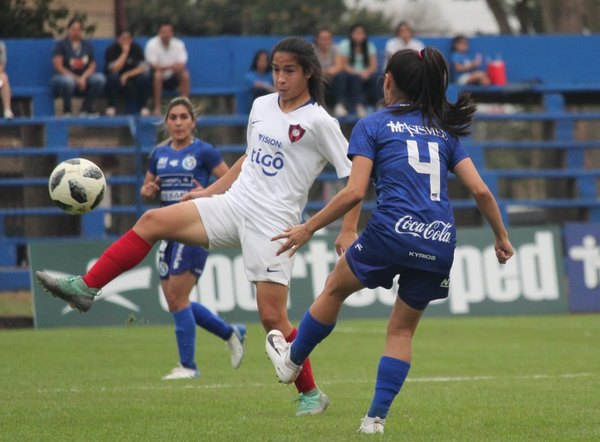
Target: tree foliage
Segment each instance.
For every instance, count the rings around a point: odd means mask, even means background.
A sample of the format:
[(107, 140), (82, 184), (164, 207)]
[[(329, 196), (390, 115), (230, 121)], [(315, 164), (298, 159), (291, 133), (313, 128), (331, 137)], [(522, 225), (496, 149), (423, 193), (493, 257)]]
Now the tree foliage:
[(322, 0), (316, 1), (296, 0), (277, 1), (267, 0), (240, 1), (222, 0), (171, 0), (167, 3), (163, 0), (131, 0), (126, 3), (125, 8), (129, 29), (136, 35), (154, 35), (162, 22), (171, 22), (179, 34), (192, 35), (312, 35), (318, 27), (327, 26), (335, 33), (344, 34), (353, 21), (359, 21), (365, 24), (371, 33), (390, 33), (390, 20), (380, 13), (374, 13), (362, 8), (348, 9), (343, 0)]
[(65, 7), (52, 7), (52, 0), (0, 0), (0, 38), (38, 38), (61, 34), (64, 32), (67, 22), (73, 18), (80, 19), (84, 24), (83, 28), (86, 35), (91, 35), (95, 31), (96, 25), (87, 24), (87, 15), (79, 13), (72, 13)]

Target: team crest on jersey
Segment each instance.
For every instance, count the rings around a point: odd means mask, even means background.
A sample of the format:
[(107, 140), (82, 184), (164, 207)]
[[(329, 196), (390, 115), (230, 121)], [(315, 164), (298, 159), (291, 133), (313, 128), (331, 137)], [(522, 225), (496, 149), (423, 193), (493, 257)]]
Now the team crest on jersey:
[(299, 141), (305, 133), (306, 132), (304, 128), (303, 128), (298, 124), (294, 124), (296, 125), (290, 125), (289, 128), (288, 132), (289, 138), (292, 143)]
[(197, 162), (196, 163), (196, 158), (190, 155), (185, 157), (182, 163), (182, 167), (186, 170), (191, 170), (195, 169)]

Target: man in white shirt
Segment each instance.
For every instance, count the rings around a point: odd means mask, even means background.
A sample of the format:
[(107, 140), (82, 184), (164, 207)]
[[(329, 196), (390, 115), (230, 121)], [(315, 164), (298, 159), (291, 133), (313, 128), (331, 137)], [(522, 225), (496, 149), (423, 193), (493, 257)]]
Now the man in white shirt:
[(413, 39), (413, 32), (410, 26), (407, 22), (403, 21), (397, 25), (395, 34), (396, 36), (388, 40), (385, 47), (386, 55), (387, 57), (391, 57), (397, 51), (405, 49), (411, 49), (417, 51), (421, 51), (425, 47), (424, 43), (417, 39)]
[(150, 39), (147, 43), (145, 49), (145, 56), (147, 63), (151, 66), (153, 73), (153, 84), (154, 114), (161, 115), (161, 110), (160, 106), (163, 89), (175, 89), (179, 86), (179, 93), (183, 96), (189, 96), (190, 90), (190, 74), (186, 67), (188, 58), (188, 54), (184, 43), (181, 39), (174, 37), (174, 29), (171, 24), (165, 23), (160, 26), (158, 35)]

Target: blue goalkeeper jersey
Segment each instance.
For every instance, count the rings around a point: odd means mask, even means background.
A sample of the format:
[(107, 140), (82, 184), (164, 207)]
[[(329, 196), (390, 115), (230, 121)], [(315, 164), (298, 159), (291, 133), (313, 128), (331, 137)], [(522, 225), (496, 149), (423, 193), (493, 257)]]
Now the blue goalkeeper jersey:
[(212, 171), (217, 166), (223, 161), (221, 154), (214, 146), (199, 139), (195, 139), (190, 145), (180, 150), (173, 149), (170, 144), (156, 147), (151, 153), (148, 167), (148, 171), (160, 179), (160, 196), (161, 206), (166, 206), (179, 202), (183, 196), (195, 187), (194, 180), (205, 188), (209, 183)]
[(370, 115), (359, 121), (353, 130), (349, 143), (348, 157), (359, 155), (369, 158), (373, 161), (372, 177), (374, 181), (377, 195), (377, 208), (372, 214), (364, 233), (372, 253), (391, 263), (447, 274), (451, 268), (456, 240), (456, 230), (451, 203), (448, 196), (447, 175), (461, 160), (467, 158), (468, 154), (459, 139), (443, 130), (428, 124), (418, 112), (394, 116), (392, 111), (395, 106), (391, 106)]

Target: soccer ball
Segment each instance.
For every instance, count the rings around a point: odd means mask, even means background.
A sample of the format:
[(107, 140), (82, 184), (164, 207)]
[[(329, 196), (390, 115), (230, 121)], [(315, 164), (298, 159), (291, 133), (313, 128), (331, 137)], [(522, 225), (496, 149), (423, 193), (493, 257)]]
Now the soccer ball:
[(65, 161), (56, 166), (50, 176), (48, 185), (50, 197), (55, 204), (66, 213), (75, 215), (87, 213), (95, 208), (102, 201), (106, 187), (106, 181), (103, 172), (97, 165), (90, 161), (82, 158), (74, 158)]

